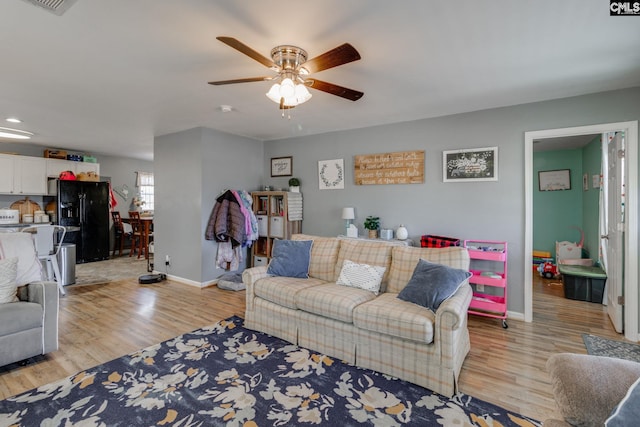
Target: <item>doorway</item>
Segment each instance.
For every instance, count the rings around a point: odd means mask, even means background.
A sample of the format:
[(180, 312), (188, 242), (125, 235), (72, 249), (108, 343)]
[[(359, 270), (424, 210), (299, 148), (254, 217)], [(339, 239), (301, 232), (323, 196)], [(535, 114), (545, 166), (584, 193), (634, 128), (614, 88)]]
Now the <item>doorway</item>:
[(525, 241), (524, 302), (524, 316), (526, 322), (531, 322), (533, 318), (532, 299), (533, 299), (531, 265), (533, 246), (533, 142), (535, 140), (619, 131), (624, 131), (627, 139), (627, 147), (625, 155), (627, 170), (625, 182), (626, 190), (626, 204), (627, 220), (624, 225), (624, 248), (626, 255), (622, 265), (620, 265), (624, 272), (625, 315), (624, 313), (625, 338), (634, 341), (638, 341), (638, 123), (635, 121), (549, 130), (525, 132)]

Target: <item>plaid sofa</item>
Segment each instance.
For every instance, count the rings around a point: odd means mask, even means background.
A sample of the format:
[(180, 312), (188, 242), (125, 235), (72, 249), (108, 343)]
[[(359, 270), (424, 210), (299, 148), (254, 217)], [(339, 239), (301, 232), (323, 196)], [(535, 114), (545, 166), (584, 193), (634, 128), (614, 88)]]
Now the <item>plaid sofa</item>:
[[(469, 335), (467, 327), (467, 310), (473, 293), (468, 283), (464, 283), (454, 295), (443, 303), (435, 313), (418, 305), (401, 300), (396, 297), (409, 280), (420, 258), (452, 267), (469, 270), (469, 256), (467, 250), (459, 247), (439, 248), (409, 247), (392, 242), (333, 238), (296, 234), (292, 240), (313, 240), (308, 279), (269, 276), (265, 265), (244, 270), (243, 281), (246, 286), (246, 303), (245, 326), (349, 362), (358, 366), (375, 370), (418, 384), (446, 396), (451, 396), (457, 392), (457, 382), (462, 364), (470, 348)], [(379, 296), (361, 289), (335, 284), (345, 260), (366, 264), (386, 267)]]

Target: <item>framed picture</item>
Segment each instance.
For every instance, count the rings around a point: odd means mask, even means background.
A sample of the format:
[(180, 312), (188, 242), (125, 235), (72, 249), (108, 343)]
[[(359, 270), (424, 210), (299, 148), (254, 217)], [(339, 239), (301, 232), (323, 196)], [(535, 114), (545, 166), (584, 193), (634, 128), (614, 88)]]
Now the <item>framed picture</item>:
[(271, 158), (271, 177), (292, 176), (292, 157), (279, 157), (277, 158)]
[(333, 160), (324, 160), (318, 162), (319, 184), (319, 190), (336, 189), (344, 189), (344, 159), (335, 159)]
[(539, 181), (539, 191), (552, 191), (569, 190), (571, 189), (570, 170), (568, 169), (561, 170), (538, 171)]
[(455, 150), (443, 151), (443, 182), (459, 182), (498, 181), (498, 147), (486, 147), (482, 148)]

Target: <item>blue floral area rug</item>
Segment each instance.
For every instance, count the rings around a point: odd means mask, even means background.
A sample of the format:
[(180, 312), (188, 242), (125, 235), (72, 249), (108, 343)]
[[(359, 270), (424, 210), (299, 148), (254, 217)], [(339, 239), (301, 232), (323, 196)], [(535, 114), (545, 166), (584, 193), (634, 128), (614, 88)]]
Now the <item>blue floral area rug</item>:
[(592, 355), (618, 358), (638, 362), (640, 362), (640, 345), (621, 341), (612, 340), (589, 334), (583, 334), (583, 338), (588, 354)]
[(173, 426), (177, 427), (232, 426), (244, 427), (297, 425), (352, 426), (395, 426), (402, 425), (425, 426), (541, 426), (538, 422), (461, 393), (450, 399), (420, 387), (370, 370), (360, 369), (329, 357), (270, 336), (243, 328), (241, 318), (233, 317), (216, 324), (188, 333), (0, 402), (0, 426)]

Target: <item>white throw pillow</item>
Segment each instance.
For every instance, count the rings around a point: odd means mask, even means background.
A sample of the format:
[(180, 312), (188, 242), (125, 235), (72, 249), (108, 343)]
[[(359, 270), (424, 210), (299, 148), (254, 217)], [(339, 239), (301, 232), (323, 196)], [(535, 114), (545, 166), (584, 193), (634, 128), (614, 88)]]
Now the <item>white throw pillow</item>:
[(336, 284), (341, 285), (359, 288), (370, 291), (377, 295), (379, 292), (380, 287), (386, 268), (379, 266), (373, 266), (365, 264), (358, 264), (348, 260), (344, 260), (342, 268)]
[(0, 260), (0, 304), (5, 303), (9, 303), (18, 301), (16, 294), (17, 290), (16, 277), (17, 273), (18, 257), (6, 259)]
[(19, 259), (18, 263), (16, 280), (17, 286), (20, 286), (37, 281), (43, 280), (42, 273), (42, 265), (37, 256), (32, 236), (30, 233), (14, 232), (16, 233), (0, 233), (0, 259), (7, 259), (15, 257)]

